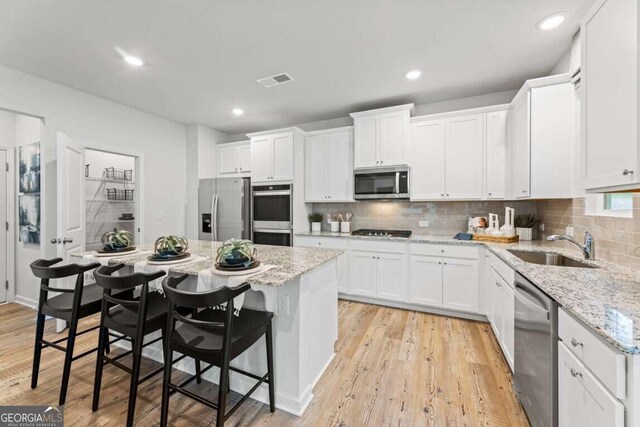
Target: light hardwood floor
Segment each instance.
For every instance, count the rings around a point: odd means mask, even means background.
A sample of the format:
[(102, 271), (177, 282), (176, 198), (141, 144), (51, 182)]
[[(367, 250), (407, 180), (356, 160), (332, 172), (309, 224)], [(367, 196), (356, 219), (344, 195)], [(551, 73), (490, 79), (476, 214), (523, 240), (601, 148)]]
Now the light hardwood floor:
[[(526, 418), (513, 393), (511, 374), (488, 324), (346, 301), (339, 301), (339, 337), (336, 356), (314, 389), (315, 397), (302, 418), (278, 410), (272, 415), (267, 406), (249, 399), (226, 423), (230, 426), (304, 426), (310, 425), (371, 426), (463, 426), (528, 426)], [(30, 382), (34, 329), (34, 311), (17, 304), (0, 305), (0, 405), (57, 404), (63, 357), (63, 353), (52, 349), (43, 350), (39, 387), (35, 390), (30, 389)], [(126, 373), (112, 366), (105, 367), (100, 410), (94, 414), (91, 409), (95, 356), (91, 355), (74, 362), (65, 411), (66, 425), (118, 426), (125, 425), (129, 378)], [(180, 426), (212, 425), (216, 412), (183, 396), (172, 396), (170, 408), (171, 425)], [(159, 423), (162, 379), (160, 375), (143, 384), (139, 391), (136, 412), (136, 426), (155, 426)], [(97, 334), (92, 332), (78, 338), (76, 348), (78, 352), (96, 346)], [(205, 382), (200, 385), (193, 383), (193, 390), (215, 399), (217, 387)], [(54, 337), (54, 321), (48, 321), (44, 337)], [(95, 316), (82, 322), (84, 328), (97, 323)], [(143, 371), (157, 365), (155, 361), (145, 361)]]

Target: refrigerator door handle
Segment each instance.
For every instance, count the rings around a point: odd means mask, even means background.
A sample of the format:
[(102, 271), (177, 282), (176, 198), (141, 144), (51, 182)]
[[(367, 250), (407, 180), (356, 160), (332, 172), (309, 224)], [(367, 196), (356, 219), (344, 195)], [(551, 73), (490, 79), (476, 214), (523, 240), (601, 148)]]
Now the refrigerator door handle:
[(217, 228), (218, 223), (217, 219), (218, 201), (218, 197), (219, 197), (216, 193), (212, 198), (212, 210), (211, 208), (212, 214), (212, 231), (211, 235), (212, 237), (212, 241), (217, 241)]

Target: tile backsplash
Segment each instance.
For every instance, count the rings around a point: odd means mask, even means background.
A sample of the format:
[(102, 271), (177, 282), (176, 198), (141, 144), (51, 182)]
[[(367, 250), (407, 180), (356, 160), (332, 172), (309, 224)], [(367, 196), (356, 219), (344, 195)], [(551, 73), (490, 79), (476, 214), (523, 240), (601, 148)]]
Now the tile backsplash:
[[(596, 259), (601, 259), (635, 268), (640, 268), (640, 194), (634, 194), (633, 199), (633, 218), (619, 218), (584, 215), (584, 198), (561, 200), (546, 200), (538, 201), (537, 211), (545, 225), (544, 237), (551, 234), (565, 234), (567, 226), (574, 226), (574, 238), (582, 243), (585, 230), (590, 232), (594, 236)], [(562, 245), (574, 246), (569, 242), (555, 242)]]
[[(323, 230), (329, 229), (326, 219), (326, 214), (340, 212), (349, 212), (353, 214), (351, 229), (370, 228), (411, 230), (415, 234), (442, 235), (452, 236), (461, 231), (467, 232), (468, 216), (488, 216), (489, 212), (499, 214), (502, 222), (505, 206), (512, 207), (516, 210), (516, 214), (529, 213), (536, 213), (536, 202), (530, 201), (511, 201), (507, 202), (497, 201), (416, 202), (402, 201), (363, 201), (352, 203), (319, 203), (313, 204), (313, 211), (325, 214)], [(429, 221), (429, 227), (419, 227), (419, 221)]]

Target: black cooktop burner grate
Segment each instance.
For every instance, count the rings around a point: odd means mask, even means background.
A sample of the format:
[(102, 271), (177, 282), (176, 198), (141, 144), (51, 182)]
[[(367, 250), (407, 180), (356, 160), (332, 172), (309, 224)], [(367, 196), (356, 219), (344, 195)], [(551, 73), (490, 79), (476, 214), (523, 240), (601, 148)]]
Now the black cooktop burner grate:
[(409, 238), (412, 233), (410, 230), (391, 230), (369, 229), (360, 229), (352, 232), (351, 234), (355, 236), (365, 236), (388, 237), (396, 237)]

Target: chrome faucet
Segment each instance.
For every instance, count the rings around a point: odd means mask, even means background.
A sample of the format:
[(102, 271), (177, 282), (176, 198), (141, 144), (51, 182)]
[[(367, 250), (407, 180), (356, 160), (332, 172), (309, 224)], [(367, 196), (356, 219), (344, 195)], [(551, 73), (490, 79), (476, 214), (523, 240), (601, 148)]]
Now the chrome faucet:
[(547, 241), (552, 241), (563, 240), (568, 241), (574, 244), (580, 248), (583, 253), (585, 259), (595, 260), (595, 252), (594, 241), (592, 235), (587, 231), (585, 231), (585, 240), (583, 245), (578, 242), (571, 237), (566, 235), (551, 235), (547, 237)]

